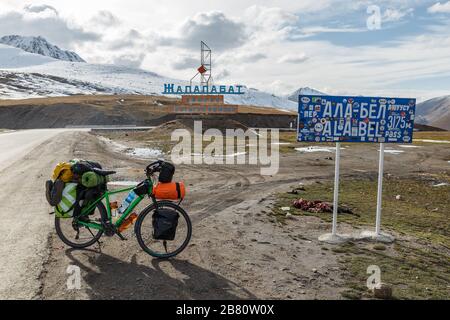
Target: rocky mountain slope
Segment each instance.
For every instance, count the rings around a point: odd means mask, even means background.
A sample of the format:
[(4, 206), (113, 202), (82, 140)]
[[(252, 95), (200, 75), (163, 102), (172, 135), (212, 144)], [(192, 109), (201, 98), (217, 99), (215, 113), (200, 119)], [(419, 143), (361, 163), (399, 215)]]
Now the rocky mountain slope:
[(431, 99), (418, 104), (416, 108), (417, 122), (438, 127), (443, 129), (450, 130), (450, 95)]
[(27, 37), (16, 35), (11, 35), (7, 36), (0, 37), (0, 43), (18, 48), (30, 53), (38, 54), (44, 56), (56, 59), (65, 61), (78, 62), (85, 62), (77, 53), (70, 51), (61, 49), (57, 46), (50, 43), (42, 37)]

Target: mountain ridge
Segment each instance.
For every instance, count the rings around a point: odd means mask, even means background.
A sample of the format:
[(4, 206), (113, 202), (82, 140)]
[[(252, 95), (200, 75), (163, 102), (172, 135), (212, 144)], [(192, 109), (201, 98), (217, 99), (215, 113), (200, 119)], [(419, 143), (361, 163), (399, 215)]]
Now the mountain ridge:
[(429, 125), (448, 130), (450, 130), (450, 95), (446, 95), (430, 99), (417, 104), (416, 109), (416, 113), (417, 121), (423, 124)]
[(298, 103), (298, 99), (299, 95), (327, 95), (315, 89), (308, 87), (301, 87), (286, 97), (291, 101), (293, 101)]
[(23, 50), (30, 53), (37, 54), (55, 59), (64, 61), (77, 62), (86, 62), (76, 53), (72, 51), (60, 49), (58, 46), (54, 45), (49, 42), (44, 38), (40, 36), (35, 37), (33, 36), (30, 37), (17, 35), (8, 35), (0, 38), (0, 44), (12, 46)]

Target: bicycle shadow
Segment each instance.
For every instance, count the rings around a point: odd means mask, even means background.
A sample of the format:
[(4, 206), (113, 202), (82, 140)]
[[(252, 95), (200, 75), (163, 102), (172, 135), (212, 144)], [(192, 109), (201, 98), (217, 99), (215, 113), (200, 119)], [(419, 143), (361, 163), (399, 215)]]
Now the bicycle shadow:
[[(138, 263), (135, 254), (129, 263), (95, 250), (87, 249), (83, 250), (67, 249), (66, 254), (73, 264), (79, 266), (82, 272), (82, 285), (91, 299), (138, 299), (153, 300), (166, 299), (170, 300), (187, 299), (205, 299), (209, 300), (220, 299), (230, 300), (235, 299), (257, 299), (252, 293), (233, 282), (215, 273), (184, 260), (172, 259), (168, 260), (152, 259), (152, 267)], [(84, 255), (87, 263), (81, 262), (79, 258), (73, 255)]]

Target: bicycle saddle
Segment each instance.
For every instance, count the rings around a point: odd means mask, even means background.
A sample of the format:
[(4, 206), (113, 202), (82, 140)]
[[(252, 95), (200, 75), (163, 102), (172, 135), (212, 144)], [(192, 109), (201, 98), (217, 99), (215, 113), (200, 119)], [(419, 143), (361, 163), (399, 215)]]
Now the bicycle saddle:
[(92, 171), (101, 176), (106, 176), (114, 174), (116, 174), (116, 171), (111, 171), (99, 169), (97, 168), (93, 168)]

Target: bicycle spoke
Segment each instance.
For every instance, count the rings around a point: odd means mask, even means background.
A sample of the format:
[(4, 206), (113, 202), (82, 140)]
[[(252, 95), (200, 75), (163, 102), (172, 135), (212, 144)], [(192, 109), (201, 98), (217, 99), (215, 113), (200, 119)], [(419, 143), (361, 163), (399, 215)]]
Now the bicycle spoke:
[(86, 227), (91, 234), (94, 239), (95, 236), (89, 227)]

